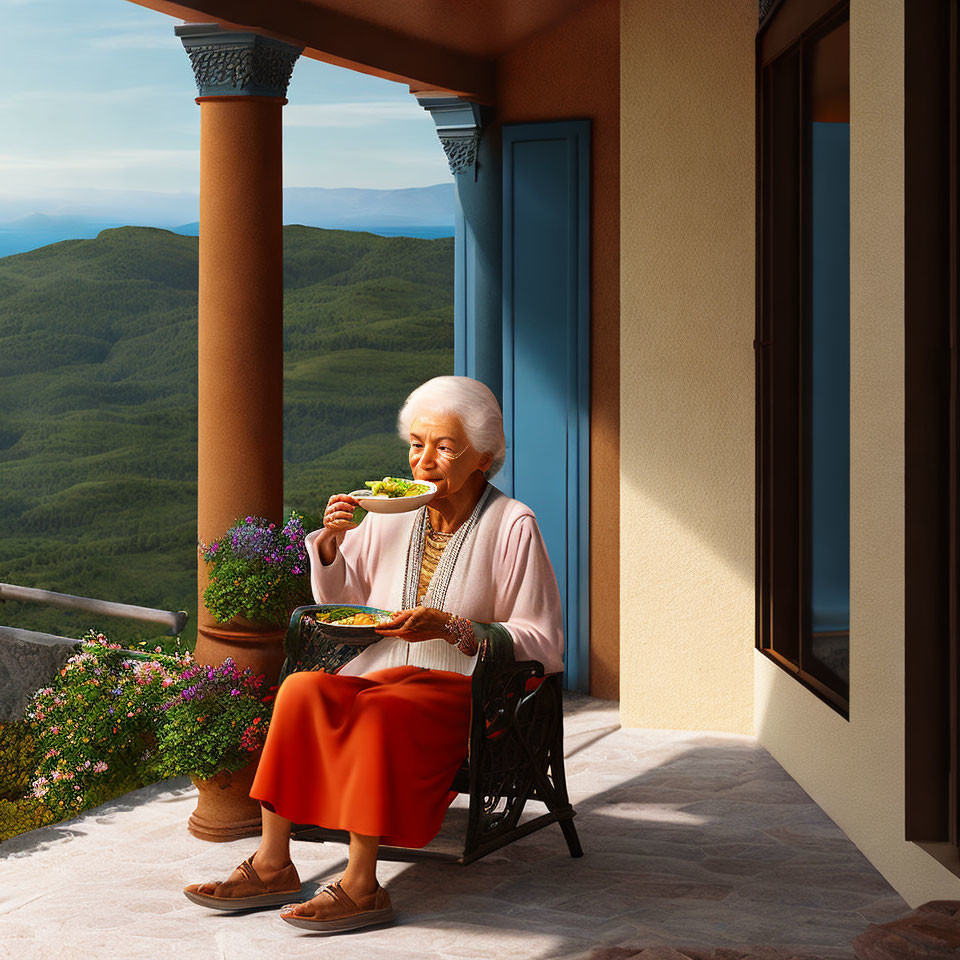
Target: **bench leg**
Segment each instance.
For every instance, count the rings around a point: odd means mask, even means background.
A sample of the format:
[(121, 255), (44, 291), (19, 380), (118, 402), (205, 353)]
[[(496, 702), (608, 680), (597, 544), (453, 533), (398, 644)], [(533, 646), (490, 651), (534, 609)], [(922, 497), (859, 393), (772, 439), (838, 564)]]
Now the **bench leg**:
[(572, 819), (560, 820), (560, 825), (570, 853), (571, 857), (576, 858), (583, 856), (583, 852), (575, 825)]

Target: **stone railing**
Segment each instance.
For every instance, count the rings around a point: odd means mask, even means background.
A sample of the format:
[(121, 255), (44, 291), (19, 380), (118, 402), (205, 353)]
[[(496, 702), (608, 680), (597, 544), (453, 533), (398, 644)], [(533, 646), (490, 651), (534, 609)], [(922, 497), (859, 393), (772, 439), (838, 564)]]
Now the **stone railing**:
[[(0, 626), (0, 723), (20, 718), (35, 691), (49, 684), (56, 673), (76, 650), (80, 640), (24, 629)], [(0, 583), (0, 601), (10, 600), (40, 603), (93, 614), (152, 622), (166, 626), (168, 635), (175, 636), (182, 632), (188, 619), (185, 611), (174, 612), (128, 604), (82, 597), (4, 583)]]

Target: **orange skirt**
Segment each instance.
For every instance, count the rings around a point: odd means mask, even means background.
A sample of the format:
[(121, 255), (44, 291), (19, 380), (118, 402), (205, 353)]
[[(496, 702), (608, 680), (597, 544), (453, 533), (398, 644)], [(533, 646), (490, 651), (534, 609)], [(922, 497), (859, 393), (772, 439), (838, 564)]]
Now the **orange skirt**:
[(421, 847), (437, 836), (446, 810), (457, 794), (448, 788), (466, 756), (471, 708), (471, 678), (461, 674), (402, 665), (356, 677), (301, 671), (288, 676), (278, 689), (273, 715), (258, 769), (249, 794), (268, 809), (294, 822), (376, 836), (389, 845)]

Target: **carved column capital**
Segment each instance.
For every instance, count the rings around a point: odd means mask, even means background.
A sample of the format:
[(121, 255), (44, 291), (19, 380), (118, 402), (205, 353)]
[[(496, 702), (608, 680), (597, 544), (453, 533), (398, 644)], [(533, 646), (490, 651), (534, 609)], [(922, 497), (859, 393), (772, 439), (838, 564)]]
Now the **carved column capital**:
[(294, 65), (303, 48), (252, 32), (227, 30), (216, 24), (183, 24), (175, 27), (175, 33), (181, 40), (191, 62), (200, 96), (250, 96), (284, 98)]
[(483, 127), (492, 113), (490, 109), (477, 103), (453, 96), (417, 96), (421, 106), (431, 114), (437, 128), (438, 136), (446, 154), (451, 172), (455, 175), (471, 170), (475, 170)]

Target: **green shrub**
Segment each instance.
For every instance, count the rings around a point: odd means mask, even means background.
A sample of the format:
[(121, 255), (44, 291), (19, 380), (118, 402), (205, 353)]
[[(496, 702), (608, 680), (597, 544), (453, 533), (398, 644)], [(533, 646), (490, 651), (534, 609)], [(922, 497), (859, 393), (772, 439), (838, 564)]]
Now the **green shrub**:
[(13, 800), (23, 795), (30, 787), (30, 773), (36, 766), (36, 739), (28, 723), (19, 721), (15, 722), (0, 723), (0, 800)]
[(14, 800), (0, 799), (0, 842), (56, 822), (59, 818), (47, 805), (40, 800), (27, 796)]

